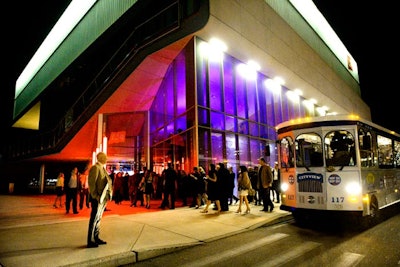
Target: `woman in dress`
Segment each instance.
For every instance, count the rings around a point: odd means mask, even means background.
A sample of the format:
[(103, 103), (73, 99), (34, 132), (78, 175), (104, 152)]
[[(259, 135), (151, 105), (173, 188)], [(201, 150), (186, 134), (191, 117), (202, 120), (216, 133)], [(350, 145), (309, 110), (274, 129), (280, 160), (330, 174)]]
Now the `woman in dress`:
[(249, 202), (247, 197), (249, 193), (249, 190), (251, 186), (251, 182), (248, 173), (247, 167), (245, 166), (240, 166), (240, 173), (238, 178), (239, 198), (239, 205), (238, 209), (235, 213), (241, 213), (241, 208), (243, 201), (246, 205), (246, 209), (245, 213), (250, 213), (250, 209)]
[(57, 209), (57, 201), (59, 201), (59, 207), (62, 207), (62, 197), (64, 193), (64, 174), (63, 172), (59, 172), (57, 179), (55, 190), (56, 192), (56, 197), (53, 205), (55, 209), (56, 207)]
[(213, 202), (217, 205), (217, 210), (216, 214), (219, 214), (221, 210), (220, 202), (219, 197), (221, 191), (218, 187), (217, 178), (217, 173), (215, 164), (210, 164), (209, 167), (209, 171), (207, 175), (206, 174), (207, 184), (207, 192), (206, 192), (208, 196), (205, 208), (200, 212), (205, 213), (209, 212), (208, 211), (209, 205)]
[(153, 172), (150, 170), (146, 170), (146, 172), (143, 177), (139, 187), (144, 189), (143, 190), (143, 191), (145, 203), (147, 209), (150, 209), (150, 203), (151, 197), (154, 192), (153, 179)]

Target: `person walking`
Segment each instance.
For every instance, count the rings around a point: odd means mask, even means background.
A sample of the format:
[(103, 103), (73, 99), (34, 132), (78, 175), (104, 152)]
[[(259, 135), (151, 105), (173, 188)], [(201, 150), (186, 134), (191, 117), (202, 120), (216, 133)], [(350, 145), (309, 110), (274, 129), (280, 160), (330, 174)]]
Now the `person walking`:
[(71, 172), (67, 185), (66, 190), (66, 214), (69, 214), (69, 212), (71, 205), (71, 201), (72, 203), (72, 209), (74, 214), (78, 214), (79, 213), (77, 208), (78, 204), (77, 202), (79, 186), (79, 175), (78, 168), (74, 167)]
[(270, 166), (268, 166), (264, 158), (260, 158), (259, 160), (260, 168), (259, 166), (257, 188), (259, 188), (259, 192), (261, 193), (261, 197), (263, 202), (263, 209), (259, 211), (269, 212), (267, 211), (272, 212), (274, 208), (274, 204), (272, 202), (270, 198), (270, 192), (272, 184), (272, 180), (273, 180)]
[(241, 207), (243, 203), (244, 202), (246, 206), (246, 210), (245, 213), (250, 213), (250, 208), (248, 199), (249, 191), (251, 187), (251, 183), (246, 166), (240, 166), (240, 173), (238, 178), (239, 198), (239, 206), (236, 212), (237, 213), (241, 213)]
[(64, 193), (64, 173), (60, 171), (57, 177), (56, 188), (55, 186), (56, 197), (53, 204), (54, 208), (57, 208), (57, 201), (59, 201), (59, 207), (62, 208), (62, 197)]
[(205, 208), (200, 212), (204, 213), (208, 213), (208, 209), (211, 203), (214, 202), (217, 208), (217, 210), (216, 214), (219, 214), (221, 211), (220, 200), (221, 191), (219, 187), (217, 186), (219, 185), (218, 181), (216, 168), (215, 164), (210, 164), (208, 174), (206, 175), (207, 183), (207, 190), (206, 192), (208, 197), (207, 198), (206, 204)]
[(160, 208), (163, 209), (168, 206), (170, 209), (175, 209), (175, 197), (176, 183), (178, 178), (178, 174), (177, 173), (172, 166), (172, 163), (168, 162), (167, 169), (164, 170), (162, 174), (163, 178), (163, 199)]
[(88, 228), (87, 241), (87, 248), (94, 248), (107, 243), (107, 242), (99, 238), (100, 232), (100, 224), (107, 202), (112, 199), (112, 181), (105, 168), (105, 165), (107, 161), (107, 155), (103, 152), (99, 152), (96, 157), (97, 157), (97, 162), (90, 168), (89, 173), (88, 179), (89, 183), (89, 191), (91, 207), (91, 210)]

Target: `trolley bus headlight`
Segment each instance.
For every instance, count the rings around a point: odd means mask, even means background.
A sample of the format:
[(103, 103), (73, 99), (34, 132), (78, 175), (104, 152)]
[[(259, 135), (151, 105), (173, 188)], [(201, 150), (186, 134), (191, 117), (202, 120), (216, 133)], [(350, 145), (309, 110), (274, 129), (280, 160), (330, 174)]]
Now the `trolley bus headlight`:
[(282, 183), (281, 186), (281, 190), (282, 192), (286, 192), (288, 190), (288, 186), (289, 187), (287, 183)]
[(353, 182), (354, 183), (349, 183), (345, 188), (347, 193), (353, 195), (357, 195), (361, 193), (361, 187), (359, 183)]

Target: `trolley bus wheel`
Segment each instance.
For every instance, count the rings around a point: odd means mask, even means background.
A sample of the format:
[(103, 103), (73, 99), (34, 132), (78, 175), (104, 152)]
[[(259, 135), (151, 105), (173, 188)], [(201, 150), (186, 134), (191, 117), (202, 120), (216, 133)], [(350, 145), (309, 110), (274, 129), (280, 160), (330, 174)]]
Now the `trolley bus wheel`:
[(379, 212), (380, 213), (378, 205), (378, 202), (376, 198), (374, 197), (371, 198), (370, 209), (370, 214), (368, 218), (369, 224), (371, 226), (375, 226), (378, 222), (379, 224), (380, 216)]

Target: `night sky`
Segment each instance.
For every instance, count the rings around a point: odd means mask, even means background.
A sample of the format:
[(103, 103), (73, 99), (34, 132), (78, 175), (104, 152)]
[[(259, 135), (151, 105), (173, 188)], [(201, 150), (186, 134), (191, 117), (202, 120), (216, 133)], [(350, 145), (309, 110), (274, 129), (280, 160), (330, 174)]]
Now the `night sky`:
[[(400, 133), (400, 119), (397, 119), (400, 102), (396, 96), (398, 89), (397, 83), (393, 82), (393, 78), (400, 76), (395, 72), (398, 56), (395, 48), (398, 30), (396, 26), (398, 13), (392, 1), (387, 0), (378, 2), (374, 1), (348, 0), (313, 0), (358, 64), (361, 91), (363, 100), (370, 106), (373, 122)], [(6, 28), (3, 45), (7, 49), (3, 52), (6, 62), (5, 78), (0, 93), (0, 124), (5, 130), (11, 125), (12, 111), (13, 107), (12, 102), (14, 91), (15, 81), (71, 0), (41, 0), (37, 1), (11, 2), (11, 16), (4, 16), (3, 23)]]
[(378, 1), (336, 0), (312, 0), (342, 41), (350, 53), (356, 61), (358, 65), (361, 92), (363, 100), (370, 106), (372, 118), (372, 121), (382, 126), (400, 133), (400, 119), (398, 119), (400, 102), (396, 92), (398, 89), (397, 83), (393, 82), (394, 78), (400, 75), (396, 73), (398, 58), (398, 45), (395, 40), (398, 32), (398, 11), (394, 7), (390, 1)]

